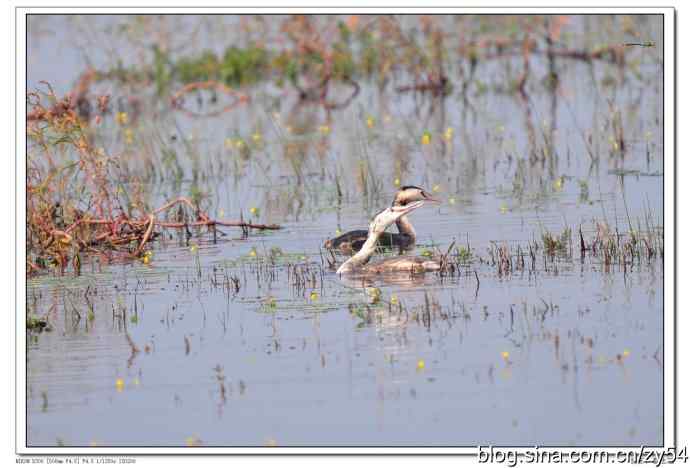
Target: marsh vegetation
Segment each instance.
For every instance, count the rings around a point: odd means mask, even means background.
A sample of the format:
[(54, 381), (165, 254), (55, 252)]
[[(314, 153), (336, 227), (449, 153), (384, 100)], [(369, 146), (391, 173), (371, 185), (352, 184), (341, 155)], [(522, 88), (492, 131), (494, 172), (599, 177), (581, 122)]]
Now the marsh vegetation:
[[(499, 444), (652, 445), (662, 441), (663, 195), (662, 17), (656, 16), (191, 16), (32, 16), (29, 21), (27, 152), (27, 372), (28, 440), (31, 445), (456, 445)], [(348, 230), (365, 228), (372, 214), (389, 205), (398, 186), (422, 185), (444, 203), (409, 215), (417, 232), (417, 256), (445, 255), (440, 272), (365, 278), (340, 278), (333, 272), (346, 257), (323, 250), (324, 241)]]

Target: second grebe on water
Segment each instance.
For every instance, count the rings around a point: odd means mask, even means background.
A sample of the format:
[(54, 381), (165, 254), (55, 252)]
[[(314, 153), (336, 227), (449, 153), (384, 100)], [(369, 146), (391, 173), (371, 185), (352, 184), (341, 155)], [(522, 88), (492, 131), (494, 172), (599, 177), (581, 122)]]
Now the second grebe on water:
[(403, 272), (418, 273), (428, 271), (436, 271), (441, 269), (442, 260), (411, 256), (400, 256), (388, 258), (375, 262), (369, 263), (371, 256), (375, 253), (379, 239), (386, 229), (400, 218), (423, 205), (424, 201), (414, 201), (403, 207), (389, 207), (377, 214), (369, 226), (367, 239), (360, 250), (341, 265), (337, 270), (337, 274), (376, 274), (390, 272)]
[[(416, 243), (416, 233), (411, 223), (405, 214), (395, 220), (399, 233), (382, 233), (378, 239), (378, 245), (385, 247), (397, 247), (401, 249), (408, 249), (414, 247)], [(325, 242), (324, 247), (329, 250), (337, 250), (344, 254), (348, 255), (360, 250), (364, 244), (369, 234), (367, 230), (353, 230)], [(410, 185), (401, 187), (398, 191), (391, 206), (394, 207), (404, 207), (413, 202), (419, 201), (424, 202), (440, 203), (440, 201), (434, 198), (426, 191), (422, 188)]]

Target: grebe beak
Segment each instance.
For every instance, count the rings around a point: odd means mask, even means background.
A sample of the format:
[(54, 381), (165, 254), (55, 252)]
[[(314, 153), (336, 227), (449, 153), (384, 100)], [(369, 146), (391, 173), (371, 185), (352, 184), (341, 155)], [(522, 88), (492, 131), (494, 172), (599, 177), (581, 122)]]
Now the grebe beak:
[(442, 203), (441, 200), (435, 198), (431, 196), (428, 192), (424, 191), (423, 193), (422, 191), (422, 196), (423, 196), (425, 200), (423, 201), (427, 201), (433, 203), (438, 203), (438, 204)]
[(403, 214), (407, 214), (419, 208), (424, 205), (425, 201), (415, 201), (403, 206), (394, 206), (390, 208), (394, 213), (399, 214), (397, 213)]

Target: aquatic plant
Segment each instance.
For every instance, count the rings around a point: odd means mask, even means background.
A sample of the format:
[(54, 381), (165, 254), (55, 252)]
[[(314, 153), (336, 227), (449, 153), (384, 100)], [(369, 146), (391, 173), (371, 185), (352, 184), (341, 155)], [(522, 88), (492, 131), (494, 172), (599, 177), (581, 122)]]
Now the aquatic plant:
[[(139, 192), (124, 190), (117, 159), (107, 155), (103, 149), (95, 147), (88, 125), (79, 115), (74, 95), (58, 99), (46, 82), (48, 90), (42, 93), (30, 93), (28, 97), (30, 110), (27, 117), (27, 135), (29, 142), (27, 158), (27, 271), (31, 274), (53, 268), (62, 273), (71, 263), (76, 274), (81, 272), (81, 251), (97, 255), (107, 261), (115, 254), (141, 259), (147, 264), (152, 256), (145, 253), (145, 246), (158, 236), (161, 229), (182, 229), (189, 234), (189, 228), (205, 228), (214, 234), (217, 226), (233, 226), (245, 229), (279, 229), (278, 225), (268, 225), (212, 219), (187, 197), (179, 197), (156, 209), (149, 208)], [(126, 125), (129, 119), (126, 115), (118, 117), (121, 124)], [(173, 219), (165, 217), (176, 208)]]
[(565, 228), (561, 234), (557, 236), (547, 231), (542, 234), (542, 240), (545, 252), (552, 257), (557, 253), (566, 253), (570, 246), (571, 242), (571, 232), (570, 228)]
[[(290, 86), (296, 90), (300, 100), (318, 102), (329, 110), (345, 108), (359, 92), (361, 80), (374, 81), (382, 91), (391, 82), (409, 82), (395, 86), (396, 93), (426, 94), (437, 97), (450, 95), (458, 83), (464, 96), (472, 86), (479, 94), (489, 91), (489, 85), (477, 79), (477, 69), (499, 60), (510, 61), (514, 56), (521, 59), (523, 70), (508, 77), (503, 87), (513, 93), (525, 94), (535, 72), (530, 63), (537, 57), (545, 57), (548, 65), (546, 75), (536, 78), (548, 89), (555, 90), (560, 82), (557, 61), (600, 62), (612, 65), (621, 70), (638, 59), (628, 58), (635, 51), (656, 46), (653, 42), (596, 44), (578, 48), (567, 44), (562, 33), (570, 21), (569, 16), (508, 16), (486, 21), (480, 17), (454, 18), (461, 27), (442, 17), (422, 15), (413, 19), (394, 16), (334, 16), (291, 15), (282, 19), (276, 36), (249, 39), (241, 46), (232, 42), (220, 53), (210, 49), (175, 54), (162, 45), (154, 45), (148, 52), (151, 61), (126, 67), (119, 63), (110, 69), (96, 71), (94, 81), (114, 80), (130, 84), (153, 83), (159, 96), (168, 93), (176, 86), (211, 81), (238, 88), (264, 81), (272, 81), (280, 87)], [(336, 102), (328, 98), (334, 85), (346, 85), (352, 89), (350, 96)], [(447, 38), (453, 34), (460, 47), (451, 47)], [(454, 84), (455, 75), (448, 71), (458, 67), (459, 82)], [(260, 18), (246, 20), (261, 22)]]

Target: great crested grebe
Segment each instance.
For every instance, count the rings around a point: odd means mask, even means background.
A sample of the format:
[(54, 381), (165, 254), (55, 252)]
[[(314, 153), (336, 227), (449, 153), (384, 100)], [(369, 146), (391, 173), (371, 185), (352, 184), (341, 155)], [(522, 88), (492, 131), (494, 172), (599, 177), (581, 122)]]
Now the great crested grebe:
[[(414, 247), (416, 243), (416, 233), (412, 225), (406, 215), (402, 215), (395, 222), (397, 226), (399, 233), (382, 233), (378, 240), (378, 245), (389, 248), (396, 247), (404, 250)], [(337, 250), (344, 254), (349, 255), (360, 250), (366, 241), (368, 234), (368, 230), (353, 230), (325, 242), (324, 247), (329, 250)], [(419, 201), (424, 202), (440, 203), (440, 201), (434, 198), (426, 191), (422, 188), (410, 185), (401, 187), (396, 194), (391, 207), (404, 207), (413, 202)]]
[(390, 272), (409, 272), (416, 273), (428, 271), (438, 271), (441, 267), (441, 260), (412, 256), (397, 256), (370, 263), (371, 256), (375, 253), (379, 239), (388, 227), (402, 217), (423, 205), (425, 201), (415, 201), (402, 206), (392, 206), (378, 213), (370, 224), (367, 238), (360, 250), (341, 265), (337, 270), (337, 274), (374, 274)]

